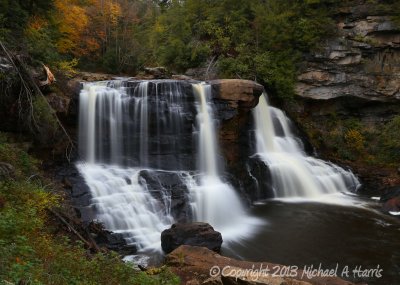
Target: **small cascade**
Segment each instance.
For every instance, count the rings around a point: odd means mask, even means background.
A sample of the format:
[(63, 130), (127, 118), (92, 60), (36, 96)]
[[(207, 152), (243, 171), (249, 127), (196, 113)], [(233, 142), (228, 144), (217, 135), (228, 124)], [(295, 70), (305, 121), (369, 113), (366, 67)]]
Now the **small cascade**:
[(357, 189), (360, 184), (354, 174), (332, 163), (306, 155), (301, 140), (295, 136), (291, 130), (291, 123), (288, 117), (280, 110), (268, 105), (265, 95), (261, 95), (258, 106), (253, 111), (256, 129), (257, 156), (268, 166), (271, 176), (275, 197), (279, 197), (316, 198), (324, 194), (330, 194)]
[(193, 180), (188, 182), (194, 198), (193, 210), (196, 221), (201, 221), (210, 223), (215, 229), (221, 232), (225, 241), (236, 239), (241, 236), (250, 235), (254, 226), (260, 222), (247, 216), (246, 212), (239, 197), (231, 186), (221, 180), (221, 169), (218, 162), (218, 146), (216, 138), (215, 120), (213, 118), (213, 111), (209, 99), (211, 96), (211, 89), (210, 85), (202, 84), (194, 84), (193, 87), (199, 99), (198, 108), (197, 122), (199, 130), (199, 147), (200, 177), (197, 183)]
[(162, 193), (163, 197), (159, 200), (154, 198), (145, 184), (140, 184), (140, 169), (130, 168), (123, 168), (115, 166), (81, 163), (77, 165), (92, 193), (92, 205), (96, 210), (97, 219), (105, 225), (106, 229), (118, 234), (122, 234), (128, 244), (135, 244), (139, 250), (144, 251), (156, 249), (160, 249), (160, 233), (165, 229), (174, 221), (170, 214), (168, 205), (171, 205), (171, 198), (168, 192)]

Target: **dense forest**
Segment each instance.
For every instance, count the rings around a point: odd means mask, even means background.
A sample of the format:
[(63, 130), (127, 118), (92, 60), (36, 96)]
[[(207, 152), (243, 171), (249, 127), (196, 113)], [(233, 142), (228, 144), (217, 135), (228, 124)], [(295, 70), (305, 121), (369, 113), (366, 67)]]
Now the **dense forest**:
[(247, 78), (266, 83), (280, 96), (292, 96), (297, 60), (306, 52), (314, 48), (321, 39), (333, 33), (334, 25), (331, 16), (338, 1), (333, 0), (281, 1), (277, 0), (267, 1), (262, 0), (240, 1), (207, 1), (93, 0), (54, 0), (22, 1), (1, 0), (0, 5), (1, 39), (11, 47), (28, 51), (35, 59), (66, 72), (72, 72), (76, 68), (122, 74), (135, 74), (146, 66), (164, 66), (175, 72), (183, 72), (189, 68), (217, 66), (220, 76)]
[[(335, 0), (287, 0), (212, 1), (176, 0), (167, 1), (135, 0), (41, 0), (21, 1), (1, 0), (0, 5), (0, 21), (2, 25), (0, 32), (0, 39), (6, 42), (12, 47), (27, 50), (36, 59), (56, 68), (72, 73), (75, 68), (119, 74), (135, 74), (144, 67), (153, 66), (164, 66), (175, 72), (183, 72), (189, 68), (200, 67), (217, 67), (219, 76), (252, 79), (268, 85), (278, 96), (287, 97), (292, 95), (296, 72), (296, 64), (305, 53), (317, 48), (317, 44), (322, 40), (333, 35), (335, 27), (333, 19), (337, 6), (343, 2)], [(398, 1), (376, 1), (377, 9), (395, 12), (400, 9)]]

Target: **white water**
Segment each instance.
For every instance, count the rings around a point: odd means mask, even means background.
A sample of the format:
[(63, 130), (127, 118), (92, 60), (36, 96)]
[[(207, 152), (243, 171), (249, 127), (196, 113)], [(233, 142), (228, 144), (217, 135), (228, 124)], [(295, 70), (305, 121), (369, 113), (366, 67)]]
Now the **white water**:
[[(161, 250), (160, 233), (174, 222), (171, 212), (171, 189), (149, 189), (149, 184), (140, 176), (142, 170), (157, 172), (165, 166), (172, 166), (171, 173), (177, 174), (180, 180), (189, 189), (188, 197), (195, 221), (209, 222), (217, 230), (221, 231), (224, 241), (234, 240), (249, 235), (259, 222), (248, 217), (239, 197), (231, 186), (221, 180), (218, 159), (218, 146), (215, 134), (215, 127), (211, 106), (208, 101), (211, 86), (203, 85), (194, 85), (197, 105), (198, 157), (190, 158), (198, 161), (199, 172), (193, 173), (182, 169), (181, 151), (184, 146), (181, 140), (185, 128), (184, 121), (190, 110), (191, 100), (183, 99), (185, 95), (177, 83), (169, 82), (166, 86), (153, 81), (156, 97), (149, 98), (149, 82), (140, 82), (135, 88), (120, 81), (86, 83), (80, 95), (80, 122), (79, 147), (83, 160), (77, 166), (91, 192), (92, 197), (90, 206), (94, 211), (99, 222), (103, 223), (106, 229), (123, 235), (128, 244), (135, 244), (140, 251)], [(150, 162), (152, 151), (161, 154)], [(168, 158), (161, 157), (165, 153), (169, 154)], [(159, 89), (165, 89), (159, 94)]]
[[(125, 104), (130, 100), (134, 100), (133, 120), (140, 122), (139, 127), (134, 124), (133, 129), (139, 132), (139, 140), (134, 141), (138, 146), (140, 164), (147, 165), (148, 117), (147, 92), (148, 82), (141, 82), (137, 88), (137, 96), (129, 97), (121, 82), (117, 81), (108, 86), (109, 82), (99, 82), (85, 85), (80, 94), (80, 148), (85, 161), (78, 164), (77, 166), (91, 192), (92, 198), (90, 207), (95, 211), (97, 220), (105, 225), (106, 229), (123, 235), (128, 244), (135, 244), (140, 251), (155, 250), (161, 250), (160, 233), (170, 225), (173, 221), (170, 211), (171, 197), (162, 192), (163, 198), (159, 201), (152, 196), (145, 183), (140, 183), (139, 173), (144, 168), (122, 167), (122, 158), (124, 154), (123, 129), (123, 117), (129, 111)], [(109, 155), (109, 159), (104, 158)]]
[(267, 164), (271, 175), (274, 193), (276, 197), (291, 198), (320, 198), (321, 195), (338, 193), (356, 189), (360, 185), (356, 177), (350, 172), (334, 164), (306, 155), (301, 142), (291, 131), (289, 120), (282, 111), (276, 108), (269, 106), (264, 95), (262, 95), (258, 105), (254, 110), (254, 115), (256, 126), (257, 155)]
[(222, 181), (220, 177), (218, 162), (218, 154), (215, 125), (212, 112), (212, 108), (208, 101), (211, 94), (211, 89), (210, 85), (202, 84), (195, 84), (193, 87), (199, 99), (197, 121), (199, 132), (199, 156), (201, 176), (197, 184), (193, 179), (188, 185), (194, 199), (193, 209), (196, 221), (209, 222), (216, 230), (221, 231), (224, 241), (235, 240), (252, 234), (255, 226), (260, 224), (260, 221), (249, 217), (246, 212), (240, 198), (229, 184)]
[(96, 211), (97, 220), (103, 223), (107, 229), (113, 232), (123, 234), (128, 244), (135, 244), (139, 250), (144, 251), (155, 249), (160, 249), (160, 233), (172, 223), (173, 219), (168, 212), (168, 207), (166, 207), (170, 202), (170, 197), (166, 196), (162, 199), (164, 203), (155, 199), (150, 193), (146, 186), (139, 183), (139, 177), (140, 169), (128, 168), (123, 168), (116, 166), (108, 165), (110, 166), (80, 163), (78, 167), (91, 191), (92, 197), (92, 206)]

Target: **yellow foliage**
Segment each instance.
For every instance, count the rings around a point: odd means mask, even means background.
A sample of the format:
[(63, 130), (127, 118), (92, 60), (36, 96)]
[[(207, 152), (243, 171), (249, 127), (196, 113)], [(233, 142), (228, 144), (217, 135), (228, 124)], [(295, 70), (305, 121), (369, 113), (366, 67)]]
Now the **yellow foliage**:
[(57, 12), (59, 23), (59, 30), (63, 37), (57, 42), (57, 48), (60, 53), (71, 53), (75, 55), (79, 55), (82, 54), (82, 50), (80, 49), (80, 45), (83, 34), (89, 22), (85, 9), (77, 5), (71, 0), (56, 0), (55, 5)]
[(116, 26), (118, 22), (118, 19), (121, 15), (121, 8), (119, 4), (118, 3), (114, 3), (111, 1), (107, 3), (108, 5), (106, 6), (108, 6), (110, 21), (113, 26)]
[(68, 76), (71, 77), (75, 75), (77, 73), (75, 69), (79, 62), (78, 59), (75, 58), (70, 61), (62, 61), (57, 63), (57, 67), (62, 71)]
[(346, 131), (344, 136), (345, 140), (348, 145), (348, 146), (357, 151), (362, 151), (364, 148), (364, 140), (365, 142), (363, 135), (358, 131), (354, 129), (351, 129)]

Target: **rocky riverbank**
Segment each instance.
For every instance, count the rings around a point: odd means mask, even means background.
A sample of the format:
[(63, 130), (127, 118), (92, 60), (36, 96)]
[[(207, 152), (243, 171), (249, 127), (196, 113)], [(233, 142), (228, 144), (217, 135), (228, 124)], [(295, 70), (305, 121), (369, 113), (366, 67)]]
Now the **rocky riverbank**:
[(273, 285), (346, 285), (354, 285), (354, 283), (349, 282), (334, 276), (334, 272), (326, 273), (326, 276), (330, 274), (334, 277), (322, 277), (321, 273), (314, 277), (308, 278), (306, 272), (295, 267), (274, 264), (266, 262), (259, 262), (241, 261), (222, 256), (206, 248), (192, 246), (182, 245), (171, 253), (166, 258), (166, 263), (181, 279), (181, 284), (192, 285), (254, 285), (258, 284)]

